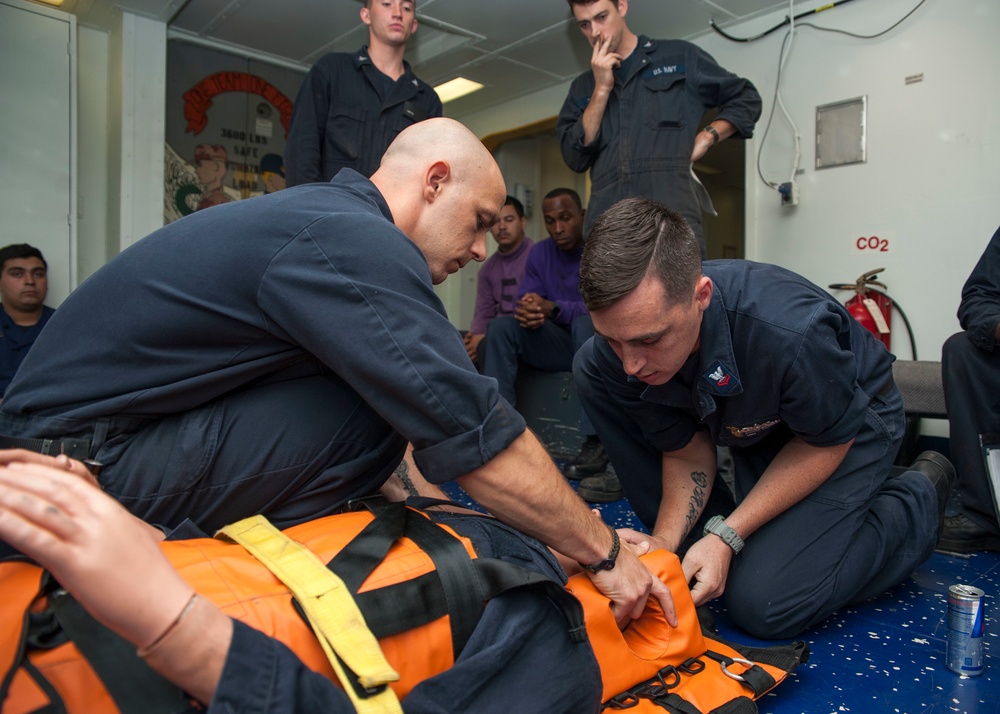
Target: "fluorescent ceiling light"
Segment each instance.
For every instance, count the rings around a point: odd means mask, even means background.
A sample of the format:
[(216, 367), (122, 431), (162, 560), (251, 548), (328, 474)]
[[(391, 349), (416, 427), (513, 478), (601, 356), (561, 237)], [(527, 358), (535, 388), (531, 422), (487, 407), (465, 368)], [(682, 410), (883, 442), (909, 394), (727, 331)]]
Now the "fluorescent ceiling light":
[(65, 0), (39, 0), (39, 2), (50, 5), (59, 7)]
[(482, 84), (462, 77), (458, 77), (454, 79), (434, 87), (435, 90), (443, 104), (479, 90), (483, 88)]

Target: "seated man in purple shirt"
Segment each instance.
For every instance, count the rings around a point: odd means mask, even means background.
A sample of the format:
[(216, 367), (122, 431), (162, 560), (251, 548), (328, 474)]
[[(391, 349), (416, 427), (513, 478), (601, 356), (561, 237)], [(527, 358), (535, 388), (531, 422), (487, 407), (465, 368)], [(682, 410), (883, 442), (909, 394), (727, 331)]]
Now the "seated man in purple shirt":
[(514, 314), (517, 299), (526, 264), (533, 242), (524, 232), (526, 221), (523, 205), (517, 198), (507, 195), (497, 223), (492, 232), (499, 249), (483, 263), (478, 274), (477, 292), (474, 315), (470, 329), (464, 339), (466, 349), (471, 360), (482, 370), (485, 348), (480, 352), (481, 344), (486, 335), (488, 325), (497, 316)]
[[(484, 374), (497, 380), (501, 394), (511, 405), (516, 405), (515, 385), (519, 362), (543, 371), (571, 371), (573, 358), (580, 346), (593, 335), (593, 326), (579, 291), (579, 269), (583, 246), (584, 209), (577, 191), (567, 188), (557, 188), (547, 194), (542, 203), (545, 225), (550, 237), (534, 246), (528, 258), (514, 315), (498, 317), (491, 322), (487, 331)], [(581, 408), (580, 431), (585, 438), (581, 453), (566, 467), (566, 476), (577, 479), (603, 474), (607, 466), (607, 457), (585, 412)], [(599, 502), (618, 500), (623, 493), (612, 475), (607, 484), (590, 477), (579, 494), (587, 500)]]

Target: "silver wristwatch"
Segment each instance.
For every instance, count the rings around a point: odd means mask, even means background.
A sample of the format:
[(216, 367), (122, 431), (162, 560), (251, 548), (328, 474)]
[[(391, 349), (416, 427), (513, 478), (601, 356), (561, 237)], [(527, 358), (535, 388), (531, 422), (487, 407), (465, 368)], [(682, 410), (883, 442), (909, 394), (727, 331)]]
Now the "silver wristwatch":
[(722, 516), (716, 515), (707, 522), (704, 528), (704, 535), (713, 534), (718, 536), (733, 550), (734, 554), (740, 553), (744, 546), (744, 542), (733, 528), (727, 524)]

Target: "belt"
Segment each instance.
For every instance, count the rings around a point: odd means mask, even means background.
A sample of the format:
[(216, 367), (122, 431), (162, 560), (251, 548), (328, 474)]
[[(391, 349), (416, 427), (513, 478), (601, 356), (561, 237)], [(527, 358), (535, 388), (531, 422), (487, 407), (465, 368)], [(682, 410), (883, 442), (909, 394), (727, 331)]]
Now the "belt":
[(0, 435), (0, 448), (6, 449), (19, 448), (28, 450), (47, 455), (56, 455), (63, 454), (82, 461), (86, 460), (90, 457), (91, 439), (77, 438), (50, 439), (44, 438), (23, 438)]

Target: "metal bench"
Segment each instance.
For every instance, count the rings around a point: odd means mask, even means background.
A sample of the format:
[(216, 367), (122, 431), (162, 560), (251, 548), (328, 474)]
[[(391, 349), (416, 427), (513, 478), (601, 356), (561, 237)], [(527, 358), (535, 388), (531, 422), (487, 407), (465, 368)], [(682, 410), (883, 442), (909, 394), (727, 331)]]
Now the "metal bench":
[(903, 397), (906, 425), (905, 435), (896, 460), (897, 465), (909, 465), (919, 454), (917, 444), (919, 434), (920, 420), (924, 418), (947, 419), (947, 412), (945, 406), (941, 368), (941, 361), (896, 360), (893, 364), (893, 378)]

